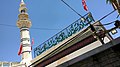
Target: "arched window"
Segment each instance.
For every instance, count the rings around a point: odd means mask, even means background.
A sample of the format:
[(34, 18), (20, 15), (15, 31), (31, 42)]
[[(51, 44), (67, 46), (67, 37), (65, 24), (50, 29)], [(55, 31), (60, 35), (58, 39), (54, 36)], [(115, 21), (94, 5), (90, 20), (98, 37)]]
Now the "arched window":
[(25, 10), (21, 10), (21, 13), (25, 13)]

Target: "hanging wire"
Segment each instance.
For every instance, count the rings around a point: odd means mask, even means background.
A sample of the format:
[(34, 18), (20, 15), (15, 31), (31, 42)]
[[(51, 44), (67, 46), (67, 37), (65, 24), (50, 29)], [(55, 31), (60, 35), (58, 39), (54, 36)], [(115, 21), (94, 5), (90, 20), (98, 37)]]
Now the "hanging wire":
[(17, 26), (5, 24), (0, 24), (0, 26), (4, 26), (11, 27), (17, 27)]
[[(44, 28), (37, 28), (33, 27), (30, 29), (34, 29), (43, 30), (62, 30), (60, 29), (56, 29)], [(18, 26), (12, 25), (4, 24), (0, 24), (0, 26), (4, 26), (11, 27), (15, 27), (16, 28)]]
[[(60, 0), (66, 5), (78, 15), (83, 18), (85, 18), (75, 10), (63, 0)], [(32, 27), (31, 29), (35, 29), (44, 30), (62, 30), (60, 29), (56, 29), (44, 28), (36, 28)], [(117, 10), (113, 10), (113, 11), (104, 16), (100, 19), (97, 21), (95, 22), (98, 22), (102, 20)], [(18, 27), (17, 26), (5, 24), (0, 24), (2, 26), (14, 27)], [(106, 24), (102, 24), (104, 25), (108, 25), (114, 23), (114, 21)], [(100, 26), (102, 25), (98, 25), (96, 26)]]
[(104, 16), (100, 19), (97, 21), (100, 21), (107, 17), (108, 16), (116, 11), (117, 10), (113, 10), (113, 11)]
[[(114, 10), (112, 11), (106, 15), (102, 17), (102, 18), (95, 22), (98, 22), (102, 20), (116, 11), (117, 10)], [(94, 25), (97, 26), (102, 26), (109, 25), (115, 22), (116, 21), (113, 21), (108, 23), (100, 25)]]
[(80, 14), (69, 5), (63, 0), (60, 0), (66, 5), (78, 15), (81, 17), (84, 17)]
[[(66, 1), (60, 0), (65, 4), (71, 9), (78, 15), (83, 18), (83, 16), (81, 15), (69, 5), (65, 2)], [(44, 28), (37, 28), (33, 27), (30, 29), (34, 29), (43, 30), (62, 30), (60, 29), (56, 29)], [(0, 24), (0, 26), (4, 26), (13, 27), (17, 27), (17, 26), (5, 24)]]
[(42, 30), (63, 30), (61, 29), (56, 29), (44, 28), (36, 28), (32, 27), (31, 29), (35, 29)]
[(109, 25), (115, 22), (116, 21), (112, 21), (112, 22), (105, 24), (101, 24), (103, 25), (106, 26), (104, 25)]
[(98, 25), (93, 25), (96, 26), (104, 26), (109, 25), (115, 22), (116, 21), (111, 21), (113, 22), (110, 22), (106, 24)]
[[(66, 5), (78, 15), (83, 18), (85, 18), (75, 10), (63, 0), (60, 0)], [(113, 11), (102, 17), (102, 18), (95, 22), (98, 22), (102, 20), (116, 11), (117, 10), (113, 10)], [(114, 23), (114, 21), (106, 24), (102, 24), (105, 25), (109, 25), (113, 23)], [(95, 25), (98, 26), (102, 26), (100, 25)]]

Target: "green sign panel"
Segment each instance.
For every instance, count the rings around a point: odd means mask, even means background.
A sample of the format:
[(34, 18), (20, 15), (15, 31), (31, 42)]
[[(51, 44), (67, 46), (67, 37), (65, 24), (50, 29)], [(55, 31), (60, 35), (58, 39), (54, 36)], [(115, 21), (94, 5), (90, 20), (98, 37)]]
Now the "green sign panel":
[(92, 16), (91, 13), (86, 13), (88, 14), (84, 15), (82, 19), (83, 19), (84, 17), (84, 21), (82, 20), (81, 19), (81, 18), (77, 20), (67, 27), (52, 37), (40, 45), (34, 49), (34, 53), (35, 57), (39, 55), (45, 51), (51, 48), (51, 47), (56, 45), (69, 37), (78, 32), (85, 27), (90, 23), (94, 21)]

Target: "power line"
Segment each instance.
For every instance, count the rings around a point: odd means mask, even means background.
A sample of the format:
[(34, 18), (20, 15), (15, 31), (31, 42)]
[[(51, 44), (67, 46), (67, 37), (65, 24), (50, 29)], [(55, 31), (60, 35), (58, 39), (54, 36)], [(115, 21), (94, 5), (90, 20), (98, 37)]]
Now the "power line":
[[(98, 22), (102, 20), (116, 11), (117, 10), (114, 10), (112, 11), (106, 15), (102, 17), (102, 18), (95, 22)], [(108, 23), (100, 25), (94, 25), (97, 26), (102, 26), (109, 25), (115, 22), (116, 21), (113, 21)]]
[(117, 10), (114, 10), (112, 11), (106, 15), (102, 17), (102, 18), (97, 21), (99, 21), (103, 20), (105, 18), (116, 11)]
[(35, 29), (44, 30), (62, 30), (60, 29), (56, 29), (44, 28), (36, 28), (32, 27), (31, 29)]
[(17, 26), (5, 24), (0, 24), (0, 26), (4, 26), (11, 27), (17, 27)]
[(104, 25), (109, 25), (115, 22), (116, 21), (111, 21), (113, 22), (110, 22), (106, 24), (102, 24), (102, 25), (106, 26)]
[(96, 26), (104, 26), (109, 25), (113, 23), (115, 23), (115, 21), (110, 22), (105, 24), (99, 25), (93, 25)]
[[(62, 29), (57, 29), (45, 28), (40, 28), (32, 27), (31, 29), (43, 30), (60, 30)], [(16, 28), (18, 26), (12, 25), (4, 24), (0, 24), (0, 26), (3, 26), (12, 27)]]
[[(32, 27), (31, 29), (46, 30), (62, 30), (60, 29), (56, 29), (44, 28), (36, 28)], [(64, 3), (76, 13), (80, 16), (83, 17), (82, 15), (81, 15), (71, 7), (65, 2), (66, 1), (60, 0)], [(113, 11), (104, 16), (100, 19), (97, 21), (97, 22), (102, 20), (117, 10), (113, 10)], [(5, 24), (0, 24), (0, 26), (15, 27), (16, 27), (18, 26)], [(102, 24), (104, 25), (108, 25), (114, 23), (114, 21), (106, 24)], [(100, 26), (99, 24), (98, 26)]]
[[(83, 18), (84, 17), (80, 14), (69, 5), (63, 0), (60, 0), (66, 5), (78, 15)], [(102, 20), (116, 11), (117, 10), (114, 10), (112, 11), (106, 15), (104, 16), (100, 19), (97, 21), (101, 21)], [(108, 24), (102, 24), (104, 25), (108, 25), (112, 23), (106, 23)]]
[(81, 15), (69, 5), (63, 0), (60, 0), (66, 5), (78, 15), (81, 17), (84, 17)]

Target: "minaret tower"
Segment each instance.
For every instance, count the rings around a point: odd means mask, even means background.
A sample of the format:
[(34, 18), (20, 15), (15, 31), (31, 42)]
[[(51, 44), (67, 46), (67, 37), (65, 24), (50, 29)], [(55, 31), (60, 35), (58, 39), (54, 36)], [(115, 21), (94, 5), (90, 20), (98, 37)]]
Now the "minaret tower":
[(17, 26), (20, 30), (21, 42), (22, 47), (21, 58), (21, 64), (26, 64), (28, 66), (32, 63), (30, 61), (32, 60), (31, 47), (30, 38), (29, 29), (31, 26), (32, 25), (30, 19), (29, 21), (29, 17), (27, 11), (26, 5), (23, 0), (21, 0), (19, 11), (20, 13), (18, 16)]

